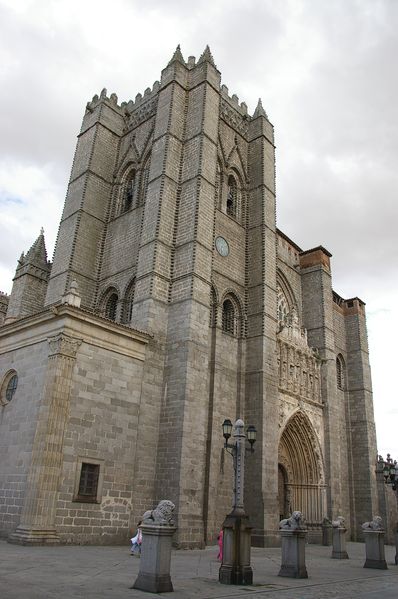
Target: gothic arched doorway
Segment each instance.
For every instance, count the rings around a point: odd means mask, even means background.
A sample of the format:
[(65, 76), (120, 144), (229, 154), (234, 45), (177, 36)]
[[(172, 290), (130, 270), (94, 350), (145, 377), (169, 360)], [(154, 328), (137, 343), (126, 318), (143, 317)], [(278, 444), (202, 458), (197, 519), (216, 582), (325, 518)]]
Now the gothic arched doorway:
[(302, 512), (307, 521), (308, 525), (318, 527), (326, 513), (326, 499), (323, 463), (319, 443), (308, 417), (300, 410), (287, 422), (280, 439), (278, 457), (279, 484), (283, 486), (283, 491), (279, 490), (280, 510), (283, 502), (284, 510), (283, 516), (285, 517), (293, 511), (298, 510)]

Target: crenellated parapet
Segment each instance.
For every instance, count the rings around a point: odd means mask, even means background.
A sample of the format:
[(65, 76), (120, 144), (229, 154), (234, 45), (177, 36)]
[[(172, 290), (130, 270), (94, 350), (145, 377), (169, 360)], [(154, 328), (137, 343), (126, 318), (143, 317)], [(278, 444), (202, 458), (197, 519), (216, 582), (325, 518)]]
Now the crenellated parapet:
[[(126, 131), (133, 129), (156, 114), (159, 91), (163, 82), (156, 81), (142, 93), (137, 93), (134, 100), (124, 101), (118, 105), (118, 97), (114, 92), (109, 96), (105, 88), (101, 91), (100, 95), (96, 94), (86, 105), (86, 114), (91, 113), (103, 103), (112, 108), (126, 119)], [(248, 112), (248, 108), (246, 102), (241, 102), (236, 94), (230, 94), (227, 86), (224, 84), (218, 87), (221, 94), (220, 115), (222, 119), (245, 137), (248, 133), (248, 122), (261, 116), (268, 118), (260, 99), (252, 117)], [(176, 64), (183, 68), (187, 73), (185, 85), (187, 91), (197, 83), (195, 77), (189, 77), (189, 72), (195, 70), (195, 68), (206, 63), (217, 69), (212, 55), (208, 45), (198, 60), (192, 55), (185, 62), (179, 45), (177, 48), (168, 64), (166, 69)]]

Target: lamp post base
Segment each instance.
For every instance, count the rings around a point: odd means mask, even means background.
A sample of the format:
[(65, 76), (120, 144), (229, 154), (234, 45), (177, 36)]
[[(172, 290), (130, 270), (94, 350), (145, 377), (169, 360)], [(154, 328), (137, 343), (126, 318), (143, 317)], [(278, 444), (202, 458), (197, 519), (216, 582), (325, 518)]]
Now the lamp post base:
[(219, 582), (223, 584), (236, 585), (249, 585), (253, 584), (253, 572), (250, 564), (251, 532), (252, 528), (249, 522), (248, 516), (237, 512), (233, 512), (226, 517), (223, 526), (223, 560), (219, 572)]

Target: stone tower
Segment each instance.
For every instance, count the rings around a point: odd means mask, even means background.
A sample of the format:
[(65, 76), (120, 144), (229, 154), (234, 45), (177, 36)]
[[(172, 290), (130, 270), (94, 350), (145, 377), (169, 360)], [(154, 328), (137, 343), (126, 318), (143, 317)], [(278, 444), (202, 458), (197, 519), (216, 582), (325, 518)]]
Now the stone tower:
[[(78, 542), (121, 541), (127, 506), (133, 525), (145, 510), (165, 498), (174, 501), (178, 518), (178, 545), (198, 548), (214, 540), (232, 503), (233, 464), (223, 449), (221, 425), (225, 417), (257, 426), (255, 452), (246, 459), (245, 505), (253, 526), (253, 541), (257, 546), (277, 543), (278, 520), (294, 509), (302, 509), (319, 539), (321, 518), (342, 512), (351, 523), (353, 537), (360, 521), (368, 518), (377, 502), (370, 465), (376, 451), (363, 301), (342, 299), (332, 291), (330, 253), (322, 247), (304, 251), (276, 227), (274, 131), (260, 100), (253, 114), (224, 86), (208, 46), (199, 59), (184, 59), (178, 46), (159, 81), (127, 103), (104, 91), (87, 104), (78, 140), (52, 266), (47, 263), (42, 234), (20, 264), (9, 303), (7, 324), (0, 331), (6, 349), (0, 356), (6, 384), (17, 368), (23, 347), (12, 343), (16, 331), (42, 343), (41, 369), (48, 355), (49, 365), (43, 374), (45, 389), (37, 399), (60, 424), (56, 457), (41, 453), (53, 424), (41, 421), (46, 412), (38, 407), (30, 421), (38, 419), (32, 464), (26, 464), (22, 479), (34, 481), (35, 488), (24, 494), (23, 525), (13, 539), (65, 539)], [(55, 368), (55, 354), (48, 354), (47, 343), (55, 339), (74, 346), (62, 389)], [(79, 478), (85, 468), (96, 473), (98, 485), (89, 510), (81, 500)], [(2, 423), (8, 444), (18, 446), (12, 422), (12, 406), (24, 401), (22, 388), (5, 407), (10, 419)], [(51, 487), (41, 488), (52, 459), (60, 472), (52, 470)], [(40, 512), (38, 496), (51, 505), (51, 520)], [(118, 514), (113, 529), (106, 520), (110, 505)], [(86, 531), (79, 529), (79, 509), (86, 514)], [(10, 455), (7, 472), (19, 468)], [(33, 264), (38, 284), (31, 281)]]
[[(276, 295), (275, 187), (273, 129), (260, 102), (252, 118), (245, 107), (220, 84), (220, 76), (208, 47), (197, 62), (191, 57), (186, 64), (178, 47), (158, 82), (133, 102), (119, 106), (114, 93), (108, 98), (105, 91), (88, 104), (76, 150), (46, 298), (47, 305), (57, 301), (73, 277), (78, 281), (83, 305), (155, 333), (157, 341), (158, 406), (162, 403), (157, 461), (156, 493), (172, 497), (178, 507), (182, 543), (191, 539), (193, 531), (203, 538), (203, 521), (217, 527), (221, 516), (209, 503), (209, 495), (219, 494), (220, 423), (227, 413), (232, 417), (242, 414), (256, 422), (264, 442), (258, 444), (252, 472), (256, 471), (253, 511), (264, 504), (273, 516), (272, 527), (265, 512), (255, 524), (260, 536), (275, 525), (276, 490), (257, 473), (277, 469), (272, 456), (278, 446), (274, 426), (265, 414), (264, 396), (268, 410), (276, 410), (277, 390), (275, 353)], [(216, 328), (221, 326), (223, 302), (230, 301), (233, 322), (230, 336), (221, 339)], [(227, 372), (234, 371), (232, 378), (215, 373), (215, 363), (221, 360)], [(214, 330), (202, 325), (214, 318)], [(219, 396), (224, 384), (229, 386), (225, 397)], [(220, 253), (216, 240), (228, 249)]]

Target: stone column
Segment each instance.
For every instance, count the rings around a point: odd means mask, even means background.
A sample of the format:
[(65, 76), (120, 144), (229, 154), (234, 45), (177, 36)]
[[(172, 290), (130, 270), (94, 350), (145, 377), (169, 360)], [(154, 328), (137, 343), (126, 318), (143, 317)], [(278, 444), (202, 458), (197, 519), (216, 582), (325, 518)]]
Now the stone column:
[(347, 530), (344, 525), (344, 520), (341, 516), (337, 520), (332, 522), (333, 528), (333, 543), (332, 558), (337, 559), (348, 559), (348, 555), (346, 549), (346, 539), (345, 535)]
[(293, 512), (293, 514), (289, 519), (280, 521), (280, 530), (282, 545), (282, 561), (281, 568), (278, 575), (283, 577), (302, 578), (308, 578), (305, 560), (305, 547), (307, 534), (307, 530), (304, 524), (304, 521), (300, 512)]
[(50, 349), (46, 378), (43, 390), (43, 394), (39, 409), (39, 416), (32, 451), (32, 459), (27, 484), (27, 491), (19, 525), (14, 533), (8, 538), (8, 542), (26, 545), (49, 544), (55, 544), (60, 541), (55, 528), (56, 503), (63, 458), (63, 447), (64, 433), (69, 413), (69, 401), (72, 373), (78, 348), (82, 340), (73, 338), (63, 333), (59, 334), (49, 339)]

